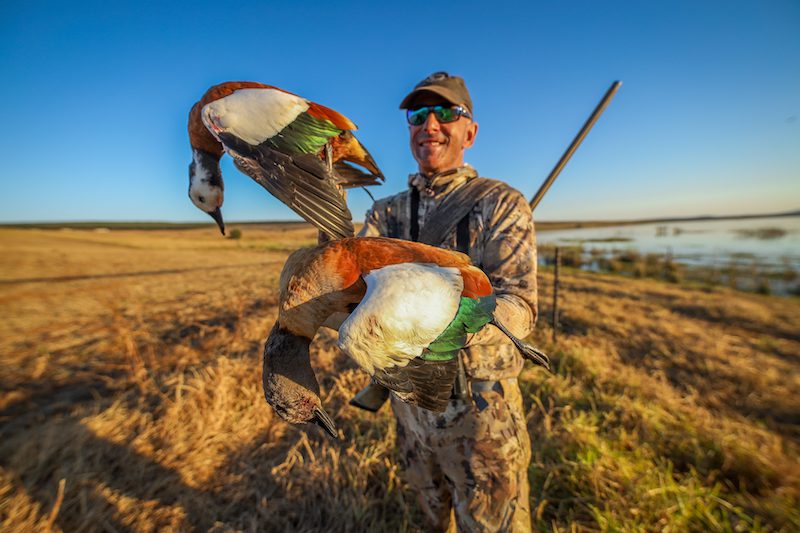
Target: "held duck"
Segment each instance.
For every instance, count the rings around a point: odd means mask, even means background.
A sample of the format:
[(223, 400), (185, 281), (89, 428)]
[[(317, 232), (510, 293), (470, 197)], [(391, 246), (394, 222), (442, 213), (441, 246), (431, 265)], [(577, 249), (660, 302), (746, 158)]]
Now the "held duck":
[(357, 128), (351, 120), (336, 111), (279, 88), (255, 82), (226, 82), (210, 88), (190, 111), (188, 129), (193, 156), (189, 169), (190, 180), (189, 195), (194, 205), (211, 216), (224, 234), (224, 223), (221, 212), (224, 185), (219, 164), (222, 155), (226, 152), (232, 156), (238, 169), (249, 176), (306, 220), (333, 239), (354, 235), (351, 215), (340, 189), (379, 184), (384, 178), (373, 158), (351, 132)]
[(549, 369), (549, 361), (546, 355), (513, 336), (494, 316), (495, 295), (487, 276), (463, 254), (414, 242), (378, 237), (344, 239), (297, 251), (288, 258), (281, 275), (279, 316), (266, 342), (263, 365), (263, 383), (266, 400), (280, 416), (291, 423), (315, 422), (336, 438), (337, 434), (333, 421), (321, 405), (318, 383), (310, 364), (309, 346), (319, 327), (325, 325), (339, 330), (339, 348), (380, 384), (393, 391), (403, 400), (434, 411), (443, 411), (448, 402), (457, 371), (458, 352), (467, 344), (469, 335), (490, 324), (500, 328), (522, 352), (525, 357)]

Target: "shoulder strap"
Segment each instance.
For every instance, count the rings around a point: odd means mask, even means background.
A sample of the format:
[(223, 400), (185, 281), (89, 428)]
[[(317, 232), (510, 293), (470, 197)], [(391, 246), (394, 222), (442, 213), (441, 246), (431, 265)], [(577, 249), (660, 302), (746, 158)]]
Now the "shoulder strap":
[[(430, 217), (423, 227), (419, 229), (418, 239), (414, 239), (413, 230), (411, 239), (423, 243), (438, 246), (458, 225), (461, 220), (469, 213), (479, 200), (497, 188), (503, 186), (502, 182), (485, 178), (477, 177), (468, 181), (445, 198)], [(413, 201), (416, 188), (412, 188), (412, 211), (411, 230), (418, 222), (418, 213), (413, 210)]]
[[(420, 196), (418, 188), (412, 188), (410, 194), (410, 205), (411, 215), (409, 228), (410, 240), (417, 242), (419, 241), (419, 206)], [(456, 249), (463, 253), (468, 254), (470, 241), (469, 228), (469, 212), (461, 218), (456, 227)]]
[(469, 256), (470, 235), (469, 230), (469, 222), (470, 218), (468, 212), (458, 223), (456, 229), (456, 250)]
[(411, 214), (409, 227), (410, 239), (411, 241), (418, 242), (419, 238), (419, 209), (420, 195), (419, 190), (415, 187), (411, 187), (410, 196), (410, 204)]

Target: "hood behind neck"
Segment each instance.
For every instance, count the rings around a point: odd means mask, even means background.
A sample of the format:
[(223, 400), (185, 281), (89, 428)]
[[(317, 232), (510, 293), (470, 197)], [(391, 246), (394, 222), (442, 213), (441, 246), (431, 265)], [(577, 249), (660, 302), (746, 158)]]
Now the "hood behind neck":
[(422, 193), (434, 195), (442, 191), (450, 186), (456, 186), (463, 182), (478, 176), (477, 171), (468, 164), (453, 169), (449, 169), (429, 176), (419, 173), (410, 174), (408, 180), (409, 187), (413, 187), (417, 189)]

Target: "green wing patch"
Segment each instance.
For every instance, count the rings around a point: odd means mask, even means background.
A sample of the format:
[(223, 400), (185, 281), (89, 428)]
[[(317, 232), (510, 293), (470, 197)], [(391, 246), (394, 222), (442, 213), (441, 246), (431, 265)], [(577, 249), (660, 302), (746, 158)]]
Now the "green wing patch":
[(455, 318), (445, 329), (428, 347), (421, 357), (425, 360), (440, 361), (454, 359), (466, 343), (467, 334), (479, 332), (492, 318), (496, 305), (495, 294), (475, 299), (462, 296)]
[(343, 132), (328, 120), (315, 118), (305, 112), (299, 115), (295, 120), (271, 138), (263, 143), (280, 152), (288, 154), (317, 154), (330, 138), (337, 136)]

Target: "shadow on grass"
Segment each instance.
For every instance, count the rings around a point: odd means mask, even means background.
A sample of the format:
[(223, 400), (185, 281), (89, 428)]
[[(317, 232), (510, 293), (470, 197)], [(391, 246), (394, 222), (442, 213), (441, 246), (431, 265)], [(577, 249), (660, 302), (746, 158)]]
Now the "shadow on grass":
[[(300, 429), (290, 429), (287, 437), (276, 442), (267, 430), (252, 441), (236, 448), (223, 462), (205, 486), (189, 486), (180, 472), (134, 450), (132, 442), (117, 443), (99, 436), (74, 415), (47, 418), (38, 428), (39, 421), (29, 419), (24, 438), (4, 436), (0, 452), (0, 464), (9, 475), (14, 491), (21, 491), (38, 504), (44, 516), (53, 508), (59, 479), (66, 479), (65, 497), (54, 523), (65, 531), (94, 530), (124, 531), (172, 529), (206, 531), (221, 527), (257, 531), (325, 530), (323, 524), (348, 524), (354, 527), (371, 513), (369, 501), (376, 496), (363, 494), (364, 505), (358, 505), (358, 494), (340, 494), (343, 500), (341, 508), (325, 503), (327, 492), (347, 490), (347, 486), (329, 487), (324, 482), (314, 486), (310, 483), (316, 472), (297, 472), (292, 469), (318, 468), (318, 464), (304, 464), (314, 452), (305, 452), (297, 443), (313, 441), (309, 448), (321, 453), (328, 438), (311, 428), (309, 437)], [(345, 443), (328, 444), (327, 448), (335, 457), (344, 452)], [(293, 489), (294, 482), (308, 484), (307, 491)], [(305, 477), (305, 481), (296, 481), (296, 476)]]
[[(206, 458), (203, 448), (209, 437), (198, 434), (197, 449), (184, 439), (173, 444), (168, 433), (154, 432), (139, 436), (136, 428), (145, 428), (166, 414), (164, 399), (175, 395), (171, 388), (134, 390), (132, 372), (120, 372), (107, 387), (103, 379), (38, 381), (26, 394), (3, 410), (3, 426), (0, 430), (0, 463), (10, 494), (24, 494), (45, 517), (54, 505), (59, 479), (66, 479), (66, 491), (54, 524), (66, 531), (100, 531), (164, 530), (323, 531), (403, 530), (416, 523), (415, 511), (406, 503), (405, 487), (396, 480), (391, 448), (374, 449), (385, 445), (374, 416), (348, 411), (345, 397), (338, 393), (328, 398), (332, 413), (340, 415), (345, 437), (342, 441), (331, 441), (315, 427), (294, 428), (278, 420), (263, 428), (256, 428), (253, 439), (225, 443), (221, 455), (210, 450)], [(321, 337), (315, 362), (324, 369), (322, 382), (326, 390), (339, 390), (338, 376), (353, 365), (349, 360), (333, 356), (335, 337)], [(259, 359), (262, 343), (247, 344), (243, 353), (228, 354), (224, 360)], [(127, 410), (133, 417), (148, 417), (119, 432), (112, 421), (124, 417)], [(237, 393), (238, 385), (220, 392), (220, 397)], [(204, 470), (194, 476), (192, 464)], [(166, 363), (159, 373), (172, 366)], [(180, 450), (170, 450), (176, 443)]]
[[(29, 497), (39, 502), (42, 509), (52, 508), (54, 493), (50, 488), (55, 486), (61, 478), (66, 479), (65, 497), (55, 523), (65, 531), (104, 529), (120, 531), (133, 530), (136, 525), (128, 513), (123, 523), (113, 502), (108, 499), (109, 494), (135, 499), (142, 503), (156, 500), (159, 506), (179, 506), (184, 509), (187, 523), (195, 530), (209, 530), (216, 518), (213, 509), (226, 508), (233, 504), (222, 496), (187, 486), (176, 471), (164, 466), (124, 445), (111, 442), (96, 435), (75, 418), (65, 417), (42, 428), (28, 431), (39, 436), (24, 446), (20, 442), (14, 450), (8, 440), (3, 447), (2, 467), (13, 473), (17, 485), (25, 490)], [(164, 517), (165, 523), (151, 524), (157, 528), (170, 526), (170, 517)], [(36, 455), (46, 460), (42, 463), (33, 459), (28, 455)], [(14, 464), (24, 464), (26, 468), (15, 471)]]

